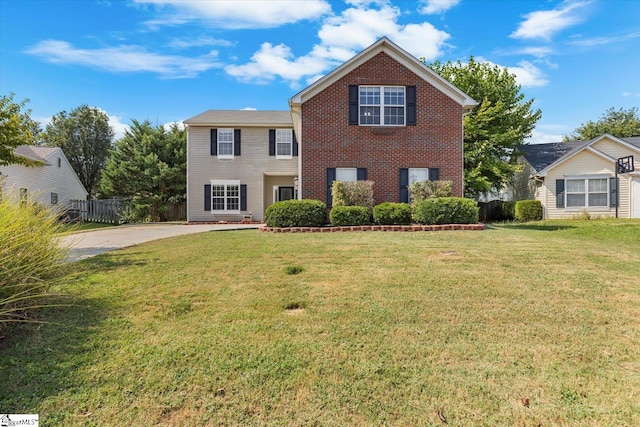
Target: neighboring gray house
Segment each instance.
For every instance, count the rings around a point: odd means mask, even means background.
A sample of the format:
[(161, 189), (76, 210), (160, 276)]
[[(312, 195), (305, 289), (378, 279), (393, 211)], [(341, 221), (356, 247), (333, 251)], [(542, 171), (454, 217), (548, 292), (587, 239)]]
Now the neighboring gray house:
[[(542, 202), (544, 219), (569, 218), (580, 215), (586, 212), (591, 216), (614, 217), (617, 211), (619, 218), (640, 218), (640, 137), (620, 138), (605, 134), (588, 141), (579, 141), (524, 145), (518, 148), (524, 154), (520, 160), (525, 170), (515, 178), (514, 191), (516, 199), (534, 198)], [(635, 171), (619, 175), (616, 182), (615, 167), (618, 159), (632, 155), (635, 160)]]
[(63, 208), (68, 206), (70, 200), (87, 198), (88, 193), (72, 168), (61, 148), (57, 147), (48, 147), (21, 145), (14, 150), (15, 155), (28, 159), (33, 162), (35, 166), (29, 166), (14, 164), (0, 167), (0, 183), (3, 197), (10, 197), (19, 200), (28, 198), (45, 206), (59, 206)]
[[(262, 221), (265, 208), (277, 201), (296, 199), (298, 167), (298, 145), (294, 132), (290, 111), (222, 110), (210, 110), (185, 121), (187, 125), (187, 193), (192, 195), (189, 200), (187, 216), (189, 221), (237, 221), (241, 215), (249, 215), (254, 221)], [(203, 181), (197, 177), (206, 177), (203, 196), (194, 197), (203, 193)], [(247, 192), (252, 196), (247, 198)]]

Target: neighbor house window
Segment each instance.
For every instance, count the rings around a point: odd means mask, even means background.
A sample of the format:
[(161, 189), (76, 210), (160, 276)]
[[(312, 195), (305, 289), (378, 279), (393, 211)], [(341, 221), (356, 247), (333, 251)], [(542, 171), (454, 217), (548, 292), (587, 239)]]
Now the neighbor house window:
[(405, 125), (405, 86), (359, 86), (359, 124), (364, 125)]
[(577, 179), (566, 179), (566, 204), (567, 208), (606, 207), (608, 206), (608, 197), (609, 191), (608, 186), (609, 178), (581, 178)]
[(234, 158), (234, 129), (218, 129), (218, 133), (217, 144), (218, 142), (217, 152), (218, 158)]
[(292, 131), (291, 129), (276, 129), (276, 158), (292, 158), (292, 141), (293, 143)]
[(429, 169), (427, 168), (409, 168), (409, 186), (414, 183), (419, 182), (421, 182), (429, 180)]
[(336, 176), (335, 180), (337, 181), (341, 181), (352, 182), (357, 181), (357, 169), (355, 168), (336, 168)]
[(229, 212), (240, 212), (240, 181), (212, 181), (211, 186), (211, 205), (212, 211)]
[(58, 203), (58, 193), (52, 192), (50, 195), (51, 205), (57, 205)]

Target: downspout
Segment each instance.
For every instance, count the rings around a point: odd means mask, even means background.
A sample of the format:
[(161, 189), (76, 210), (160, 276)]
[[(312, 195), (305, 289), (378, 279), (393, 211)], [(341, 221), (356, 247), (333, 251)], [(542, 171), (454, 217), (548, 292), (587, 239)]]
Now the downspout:
[(190, 129), (189, 125), (185, 124), (187, 132), (186, 151), (187, 160), (186, 163), (186, 220), (188, 224), (190, 217), (190, 208), (189, 185), (189, 152), (190, 154), (189, 147), (189, 139)]

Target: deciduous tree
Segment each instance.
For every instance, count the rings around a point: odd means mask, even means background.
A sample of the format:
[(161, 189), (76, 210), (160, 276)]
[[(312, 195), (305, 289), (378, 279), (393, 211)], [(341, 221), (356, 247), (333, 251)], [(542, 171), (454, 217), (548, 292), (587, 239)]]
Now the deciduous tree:
[(521, 86), (516, 83), (515, 75), (504, 68), (487, 63), (477, 62), (472, 56), (467, 63), (458, 62), (432, 63), (429, 67), (480, 103), (464, 119), (464, 173), (465, 193), (466, 197), (475, 197), (479, 194), (500, 188), (511, 180), (520, 167), (516, 162), (515, 150), (530, 135), (541, 115), (541, 111), (532, 109), (533, 99), (525, 100), (525, 96), (521, 91)]
[(44, 145), (61, 147), (80, 180), (90, 195), (94, 195), (98, 187), (102, 170), (105, 164), (109, 149), (112, 147), (114, 138), (114, 129), (108, 124), (109, 118), (106, 113), (95, 107), (90, 107), (86, 105), (82, 105), (69, 112), (63, 111), (53, 116), (50, 123), (40, 137), (41, 141)]
[(637, 136), (640, 136), (640, 117), (637, 107), (633, 107), (626, 110), (621, 108), (618, 110), (611, 108), (606, 111), (599, 120), (595, 122), (591, 121), (581, 124), (571, 135), (564, 135), (563, 141), (584, 140), (589, 140), (597, 137), (605, 133), (621, 138)]
[(39, 124), (30, 117), (31, 110), (25, 109), (28, 99), (18, 102), (14, 101), (14, 93), (0, 96), (0, 165), (17, 164), (22, 164), (29, 165), (33, 163), (26, 158), (14, 155), (14, 149), (20, 145), (33, 145), (35, 142), (35, 137), (39, 130)]

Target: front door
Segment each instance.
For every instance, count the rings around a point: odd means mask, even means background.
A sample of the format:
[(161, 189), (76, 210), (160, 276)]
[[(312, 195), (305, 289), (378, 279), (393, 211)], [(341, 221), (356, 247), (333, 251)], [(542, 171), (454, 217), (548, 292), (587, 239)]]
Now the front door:
[(640, 218), (640, 178), (636, 177), (632, 179), (631, 184), (631, 216), (633, 218)]
[(282, 201), (289, 200), (294, 198), (294, 187), (283, 186), (279, 186), (281, 187), (278, 187), (278, 201)]

